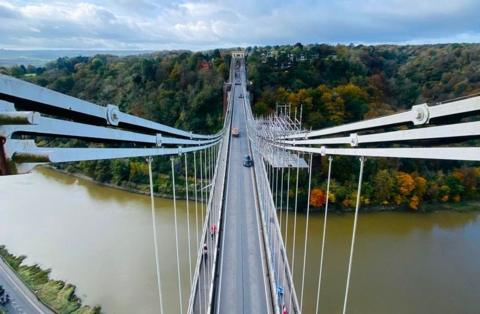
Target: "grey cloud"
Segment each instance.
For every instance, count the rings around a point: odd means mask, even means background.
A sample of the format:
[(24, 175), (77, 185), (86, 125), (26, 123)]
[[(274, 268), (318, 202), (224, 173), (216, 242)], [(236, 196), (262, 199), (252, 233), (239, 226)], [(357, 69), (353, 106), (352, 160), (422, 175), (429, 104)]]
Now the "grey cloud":
[(42, 10), (58, 10), (63, 13), (52, 16), (36, 15), (25, 9), (27, 5), (43, 5), (43, 2), (6, 0), (0, 6), (0, 47), (13, 48), (118, 48), (161, 49), (166, 47), (196, 49), (254, 44), (269, 44), (301, 42), (354, 43), (379, 43), (430, 42), (450, 40), (476, 40), (480, 39), (479, 1), (469, 0), (448, 1), (444, 0), (371, 0), (357, 1), (353, 0), (327, 1), (304, 0), (300, 1), (276, 0), (249, 0), (239, 1), (231, 0), (193, 1), (183, 0), (179, 2), (144, 0), (85, 0), (79, 3), (51, 2)]
[(0, 3), (0, 19), (9, 19), (18, 18), (20, 15), (14, 10)]

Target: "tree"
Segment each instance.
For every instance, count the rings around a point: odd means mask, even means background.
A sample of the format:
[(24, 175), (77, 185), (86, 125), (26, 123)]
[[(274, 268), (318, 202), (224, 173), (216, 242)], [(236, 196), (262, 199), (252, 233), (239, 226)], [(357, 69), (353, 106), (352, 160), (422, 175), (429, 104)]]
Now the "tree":
[(396, 177), (397, 181), (398, 193), (395, 197), (395, 200), (398, 206), (405, 203), (411, 198), (413, 190), (415, 189), (415, 181), (411, 175), (405, 172), (398, 171)]
[(393, 195), (394, 188), (396, 183), (395, 178), (388, 170), (380, 170), (374, 177), (373, 181), (374, 183), (373, 187), (375, 191), (374, 198), (379, 204), (388, 205)]
[(112, 161), (112, 167), (113, 177), (112, 179), (115, 184), (120, 185), (124, 182), (128, 181), (129, 180), (129, 176), (130, 170), (128, 161), (124, 160), (116, 160)]
[(325, 205), (326, 199), (326, 195), (325, 193), (322, 189), (318, 188), (313, 188), (310, 193), (310, 204), (315, 207), (318, 208), (319, 208)]
[(254, 113), (258, 115), (265, 115), (268, 111), (268, 105), (266, 103), (259, 101), (260, 102), (256, 102), (253, 109)]
[(97, 181), (102, 182), (109, 182), (111, 179), (113, 175), (112, 174), (112, 170), (110, 167), (110, 161), (106, 160), (98, 160), (96, 164), (95, 171), (95, 175), (94, 179)]
[(333, 124), (340, 124), (344, 122), (345, 114), (345, 108), (343, 99), (335, 94), (325, 86), (319, 86), (318, 88), (321, 94), (321, 100), (325, 118)]
[(415, 181), (410, 174), (403, 172), (399, 171), (397, 174), (397, 178), (398, 186), (399, 191), (402, 196), (407, 196), (411, 194), (411, 193), (415, 188)]
[(417, 196), (415, 195), (411, 197), (409, 204), (409, 208), (412, 209), (417, 210), (420, 203), (420, 198)]
[(427, 180), (423, 177), (422, 177), (417, 174), (416, 174), (414, 178), (415, 184), (414, 194), (420, 198), (420, 200), (422, 199), (425, 194), (427, 190)]
[(347, 121), (357, 121), (363, 119), (364, 114), (368, 111), (368, 103), (367, 101), (368, 97), (367, 93), (357, 86), (353, 84), (349, 83), (350, 84), (339, 86), (333, 89), (333, 92), (339, 95), (343, 101), (345, 107), (346, 117), (345, 117)]

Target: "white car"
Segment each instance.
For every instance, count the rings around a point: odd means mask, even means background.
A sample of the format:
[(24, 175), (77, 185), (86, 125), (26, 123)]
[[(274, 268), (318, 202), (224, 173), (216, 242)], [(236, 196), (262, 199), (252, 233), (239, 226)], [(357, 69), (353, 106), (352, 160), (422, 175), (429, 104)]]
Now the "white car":
[(240, 133), (239, 129), (237, 128), (232, 128), (232, 131), (231, 132), (233, 137), (239, 137)]

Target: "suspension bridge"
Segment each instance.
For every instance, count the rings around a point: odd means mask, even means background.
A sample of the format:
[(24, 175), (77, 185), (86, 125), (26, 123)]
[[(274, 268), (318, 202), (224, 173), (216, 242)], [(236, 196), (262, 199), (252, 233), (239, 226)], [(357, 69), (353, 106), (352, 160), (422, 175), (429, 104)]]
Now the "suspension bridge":
[[(41, 164), (105, 159), (145, 157), (149, 170), (152, 213), (153, 248), (155, 252), (159, 312), (164, 314), (161, 269), (155, 217), (152, 177), (152, 159), (157, 156), (170, 156), (176, 245), (175, 250), (179, 313), (301, 313), (305, 302), (305, 275), (310, 209), (310, 194), (307, 201), (303, 256), (301, 265), (295, 264), (295, 252), (298, 205), (299, 173), (304, 170), (308, 175), (308, 192), (311, 187), (312, 161), (314, 154), (328, 161), (327, 187), (323, 233), (316, 300), (307, 300), (314, 303), (318, 314), (322, 282), (324, 254), (332, 164), (337, 156), (352, 156), (359, 165), (358, 184), (343, 306), (343, 314), (347, 312), (364, 166), (368, 158), (400, 158), (480, 161), (480, 149), (473, 140), (480, 135), (480, 122), (475, 120), (480, 109), (480, 97), (467, 97), (437, 104), (416, 104), (409, 111), (319, 130), (303, 130), (301, 116), (287, 106), (279, 106), (274, 114), (255, 118), (251, 109), (244, 52), (232, 52), (229, 80), (226, 84), (227, 102), (222, 130), (216, 134), (204, 135), (171, 127), (122, 112), (116, 105), (101, 106), (0, 74), (0, 175), (24, 174)], [(183, 283), (179, 263), (180, 251), (186, 249), (179, 246), (175, 180), (178, 176), (195, 178), (192, 185), (185, 179), (185, 198), (194, 202), (194, 208), (187, 206), (187, 211), (195, 211), (195, 221), (188, 221), (189, 280)], [(72, 138), (105, 145), (90, 147), (39, 146), (38, 138)], [(302, 279), (295, 283), (292, 276), (295, 269), (301, 269)], [(244, 155), (250, 156), (253, 167), (243, 167)], [(187, 303), (182, 293), (185, 286), (191, 287)], [(33, 306), (32, 312), (45, 313), (44, 307)], [(287, 241), (293, 242), (293, 251), (287, 252)], [(288, 220), (287, 211), (294, 213), (293, 222)], [(293, 225), (294, 232), (290, 236), (287, 226)], [(194, 257), (190, 246), (198, 248)], [(26, 293), (19, 298), (30, 298)]]

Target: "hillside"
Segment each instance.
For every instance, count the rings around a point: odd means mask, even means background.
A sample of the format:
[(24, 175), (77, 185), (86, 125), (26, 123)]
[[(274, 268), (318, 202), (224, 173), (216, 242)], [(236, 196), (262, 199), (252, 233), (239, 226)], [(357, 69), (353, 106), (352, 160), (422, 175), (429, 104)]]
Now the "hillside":
[[(316, 129), (365, 119), (408, 109), (413, 105), (424, 102), (432, 103), (480, 92), (480, 44), (456, 44), (409, 46), (353, 46), (306, 45), (296, 44), (285, 46), (246, 48), (251, 93), (255, 114), (265, 114), (274, 110), (276, 104), (290, 103), (294, 108), (303, 107), (304, 127)], [(61, 58), (43, 67), (19, 66), (0, 70), (49, 88), (101, 104), (116, 103), (124, 111), (177, 127), (202, 133), (214, 132), (222, 126), (222, 86), (228, 74), (228, 53), (223, 54), (218, 50), (201, 53), (182, 51), (125, 57), (102, 55), (90, 57)], [(435, 203), (458, 202), (479, 197), (480, 179), (480, 165), (454, 162), (372, 159), (367, 161), (362, 201), (364, 206), (372, 207), (421, 209), (424, 202)], [(147, 190), (147, 168), (144, 160), (118, 160), (112, 161), (83, 162), (59, 166), (71, 172), (80, 172), (98, 181), (133, 189)], [(350, 158), (336, 158), (334, 164), (331, 200), (334, 208), (341, 210), (350, 208), (354, 205), (358, 164)], [(325, 200), (326, 163), (317, 158), (314, 163), (312, 206), (321, 209)], [(155, 164), (155, 191), (169, 194), (168, 165), (165, 158), (158, 158)], [(300, 207), (305, 207), (307, 192), (303, 187), (300, 192)], [(305, 183), (307, 175), (301, 174), (301, 181)]]
[[(229, 56), (223, 57), (218, 49), (207, 53), (196, 53), (181, 51), (162, 52), (140, 56), (119, 57), (107, 55), (87, 57), (61, 58), (42, 67), (26, 66), (17, 66), (10, 68), (0, 68), (0, 72), (12, 75), (45, 87), (102, 105), (115, 104), (123, 111), (172, 126), (201, 133), (212, 133), (218, 131), (222, 126), (223, 81), (228, 74)], [(87, 175), (97, 181), (121, 186), (128, 189), (147, 190), (148, 174), (146, 162), (142, 159), (84, 162), (57, 165), (62, 169)], [(167, 158), (156, 158), (153, 165), (155, 174), (155, 192), (170, 193), (171, 189), (169, 181), (159, 173), (168, 173), (169, 165)], [(50, 140), (45, 138), (39, 145), (47, 145)], [(71, 145), (73, 141), (63, 140), (63, 145)]]
[[(254, 110), (258, 115), (273, 111), (277, 104), (291, 104), (293, 110), (303, 108), (303, 127), (317, 129), (379, 116), (408, 109), (413, 105), (425, 102), (432, 103), (480, 92), (480, 44), (459, 44), (404, 46), (381, 45), (377, 46), (353, 46), (306, 45), (297, 44), (292, 46), (258, 47), (249, 48), (248, 69), (252, 87)], [(378, 207), (419, 209), (423, 201), (434, 202), (455, 202), (478, 197), (480, 170), (479, 165), (454, 162), (372, 159), (367, 161), (362, 201), (364, 205)], [(338, 158), (334, 161), (331, 199), (337, 209), (351, 208), (355, 202), (356, 176), (358, 172), (358, 163), (349, 158)], [(325, 201), (325, 179), (327, 172), (326, 163), (315, 158), (313, 183), (312, 206), (321, 207)], [(305, 202), (306, 194), (303, 190), (302, 196)]]

